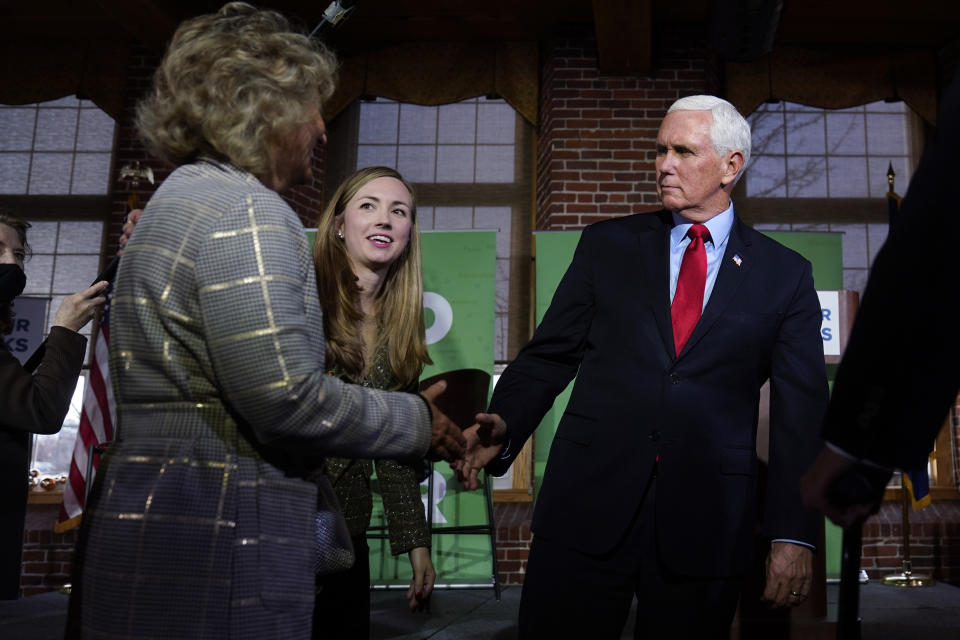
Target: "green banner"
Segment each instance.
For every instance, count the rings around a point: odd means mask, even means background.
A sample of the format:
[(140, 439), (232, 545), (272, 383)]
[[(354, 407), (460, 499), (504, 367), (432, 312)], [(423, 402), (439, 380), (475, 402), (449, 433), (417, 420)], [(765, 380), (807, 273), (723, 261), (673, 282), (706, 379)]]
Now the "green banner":
[(815, 289), (820, 290), (838, 290), (843, 288), (842, 257), (842, 234), (837, 232), (810, 232), (764, 231), (763, 233), (781, 244), (799, 253), (811, 262), (812, 266)]
[[(494, 321), (496, 266), (496, 231), (427, 231), (422, 234), (425, 321), (429, 353), (434, 363), (424, 369), (422, 380), (443, 372), (467, 368), (483, 370), (492, 375), (494, 347)], [(489, 585), (493, 577), (490, 536), (469, 533), (446, 534), (439, 532), (444, 527), (482, 526), (489, 524), (483, 491), (462, 491), (447, 463), (436, 463), (434, 470), (434, 499), (427, 498), (427, 482), (422, 484), (423, 501), (432, 508), (434, 530), (431, 556), (436, 569), (438, 585)], [(386, 536), (386, 521), (376, 479), (374, 481), (374, 511), (369, 538), (370, 548), (371, 582), (376, 585), (407, 587), (412, 576), (406, 554), (392, 557)]]
[(496, 261), (496, 231), (426, 231), (421, 234), (423, 264), (425, 322), (429, 352), (434, 364), (426, 367), (421, 377), (425, 379), (442, 372), (466, 368), (480, 369), (493, 374)]
[[(571, 261), (580, 238), (580, 231), (535, 231), (534, 235), (535, 261), (535, 290), (536, 324), (539, 325), (552, 300), (554, 293)], [(545, 415), (534, 434), (534, 490), (537, 491), (541, 485), (550, 448), (559, 422), (567, 405), (573, 384), (573, 380), (558, 397), (552, 407)]]

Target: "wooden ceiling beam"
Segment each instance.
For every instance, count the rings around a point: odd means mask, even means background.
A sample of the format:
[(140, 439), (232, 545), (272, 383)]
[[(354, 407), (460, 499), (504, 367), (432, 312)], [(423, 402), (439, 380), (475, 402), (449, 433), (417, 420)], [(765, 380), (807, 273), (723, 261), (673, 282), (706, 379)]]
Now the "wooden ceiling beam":
[(169, 40), (184, 16), (171, 13), (170, 8), (174, 3), (157, 0), (141, 0), (137, 2), (129, 2), (129, 0), (95, 0), (96, 4), (102, 7), (105, 13), (113, 19), (125, 33), (147, 47), (158, 53), (163, 53)]
[(652, 73), (652, 0), (592, 0), (600, 73), (606, 75), (648, 75)]

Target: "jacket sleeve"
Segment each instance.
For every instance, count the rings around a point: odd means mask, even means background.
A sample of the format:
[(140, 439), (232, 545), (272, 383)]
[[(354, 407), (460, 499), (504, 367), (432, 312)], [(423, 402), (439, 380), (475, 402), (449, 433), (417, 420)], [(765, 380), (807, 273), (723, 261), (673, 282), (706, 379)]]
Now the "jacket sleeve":
[(810, 263), (804, 260), (791, 300), (784, 313), (772, 355), (770, 379), (770, 422), (769, 459), (764, 512), (764, 532), (769, 538), (797, 540), (814, 546), (818, 545), (820, 515), (803, 505), (800, 495), (800, 479), (813, 460), (822, 443), (818, 432), (829, 400), (821, 334), (821, 306), (814, 287)]
[(417, 478), (417, 470), (412, 466), (389, 460), (376, 460), (376, 468), (385, 511), (387, 518), (391, 550), (393, 555), (405, 553), (416, 547), (431, 547), (431, 535), (427, 525), (423, 504), (421, 498), (420, 484)]
[(431, 436), (431, 417), (425, 402), (414, 394), (382, 391), (345, 383), (325, 373), (322, 325), (308, 322), (307, 307), (316, 303), (310, 252), (301, 226), (285, 203), (272, 192), (255, 191), (238, 198), (204, 239), (197, 258), (196, 273), (201, 322), (217, 386), (228, 406), (250, 426), (254, 438), (264, 445), (308, 456), (318, 454), (362, 458), (387, 458), (414, 459), (425, 455)]
[(6, 350), (0, 351), (0, 378), (3, 390), (3, 414), (0, 418), (0, 425), (6, 428), (32, 433), (51, 434), (59, 431), (70, 405), (83, 362), (87, 339), (80, 334), (62, 327), (54, 326), (46, 340), (45, 353), (35, 374), (31, 374), (25, 371), (15, 357)]
[(493, 460), (485, 469), (493, 475), (502, 475), (509, 467), (556, 398), (576, 375), (583, 355), (587, 337), (595, 311), (594, 295), (591, 274), (590, 245), (595, 232), (590, 226), (583, 231), (571, 262), (556, 291), (549, 307), (530, 341), (522, 348), (517, 357), (506, 369), (497, 382), (488, 411), (499, 414), (506, 422), (508, 433), (508, 447), (503, 457)]

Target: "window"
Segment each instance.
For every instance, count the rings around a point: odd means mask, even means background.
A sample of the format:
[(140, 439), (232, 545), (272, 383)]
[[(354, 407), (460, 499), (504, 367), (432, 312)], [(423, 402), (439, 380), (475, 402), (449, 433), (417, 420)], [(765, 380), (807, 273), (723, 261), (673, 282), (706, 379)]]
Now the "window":
[[(32, 225), (28, 232), (28, 241), (33, 249), (33, 255), (26, 263), (27, 285), (23, 295), (34, 297), (46, 297), (50, 300), (44, 325), (46, 334), (64, 297), (89, 286), (97, 274), (100, 262), (104, 223), (96, 221), (31, 221)], [(71, 406), (60, 431), (54, 435), (34, 435), (30, 469), (39, 469), (41, 476), (55, 476), (68, 473), (79, 421), (86, 377), (81, 374), (71, 402)], [(90, 338), (92, 330), (92, 323), (88, 323), (80, 332)], [(93, 344), (88, 344), (85, 367), (89, 365)]]
[(829, 110), (785, 102), (762, 105), (747, 118), (752, 128), (752, 154), (746, 173), (735, 191), (734, 198), (738, 212), (749, 224), (762, 231), (829, 231), (843, 233), (843, 287), (862, 294), (873, 260), (885, 241), (888, 233), (887, 170), (891, 165), (896, 175), (895, 190), (903, 196), (911, 177), (920, 145), (915, 142), (921, 129), (918, 118), (901, 102), (876, 102), (846, 109)]
[(19, 106), (0, 105), (0, 194), (37, 195), (83, 195), (106, 194), (108, 190), (115, 127), (113, 119), (91, 102), (73, 97), (66, 97), (55, 101)]
[(39, 471), (41, 477), (48, 476), (56, 477), (62, 474), (68, 474), (78, 431), (86, 381), (86, 375), (81, 375), (72, 397), (69, 409), (60, 432), (49, 435), (34, 435), (31, 454), (30, 469), (35, 469)]
[(503, 100), (474, 99), (454, 104), (434, 107), (396, 103), (384, 100), (361, 103), (356, 168), (379, 165), (395, 168), (412, 183), (512, 183), (515, 179), (516, 114)]
[(507, 361), (528, 340), (529, 270), (532, 188), (532, 128), (502, 99), (476, 98), (448, 105), (418, 106), (379, 98), (357, 102), (331, 122), (326, 181), (328, 194), (350, 173), (362, 167), (381, 165), (396, 169), (416, 187), (419, 226), (422, 230), (497, 229), (495, 340), (495, 361)]
[[(887, 171), (891, 165), (895, 173), (895, 192), (904, 195), (921, 151), (922, 121), (901, 102), (877, 102), (847, 109), (827, 110), (790, 103), (764, 104), (748, 117), (753, 131), (753, 151), (750, 164), (734, 198), (739, 213), (759, 230), (833, 231), (843, 233), (843, 272), (844, 288), (863, 292), (872, 262), (888, 235)], [(933, 500), (958, 499), (953, 440), (956, 425), (950, 416), (941, 430), (927, 466)], [(901, 500), (900, 474), (894, 474), (885, 496), (886, 500)]]
[[(44, 324), (47, 332), (64, 297), (89, 287), (99, 271), (104, 230), (104, 223), (99, 221), (43, 221), (31, 220), (31, 227), (28, 231), (28, 241), (34, 253), (25, 265), (27, 281), (23, 296), (51, 298)], [(91, 333), (91, 323), (80, 331), (89, 337)]]
[[(90, 101), (73, 97), (65, 97), (57, 100), (27, 105), (0, 105), (0, 201), (32, 223), (27, 235), (34, 254), (25, 264), (27, 280), (24, 296), (50, 299), (43, 324), (47, 332), (64, 297), (88, 287), (99, 272), (106, 220), (110, 209), (109, 197), (110, 177), (116, 128), (113, 119)], [(34, 436), (31, 468), (39, 470), (42, 476), (56, 476), (68, 472), (78, 425), (86, 374), (85, 370), (79, 380), (72, 398), (70, 410), (59, 434)], [(93, 326), (89, 324), (80, 331), (90, 338)], [(87, 350), (85, 367), (89, 364), (91, 349)]]
[(890, 103), (878, 102), (842, 110), (827, 110), (786, 102), (762, 105), (748, 119), (753, 130), (753, 150), (747, 177), (747, 197), (830, 198), (869, 197), (884, 198), (888, 190), (887, 175), (888, 167), (892, 165), (901, 185), (908, 184), (911, 171), (911, 141), (907, 107), (901, 102)]

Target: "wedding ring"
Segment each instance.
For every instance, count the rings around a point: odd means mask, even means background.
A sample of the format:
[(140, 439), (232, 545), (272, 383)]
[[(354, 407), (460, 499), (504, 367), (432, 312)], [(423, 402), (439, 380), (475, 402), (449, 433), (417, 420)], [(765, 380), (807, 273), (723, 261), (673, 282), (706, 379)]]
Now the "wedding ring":
[(791, 596), (796, 597), (800, 597), (801, 594), (800, 593), (795, 591), (791, 591), (790, 594)]

